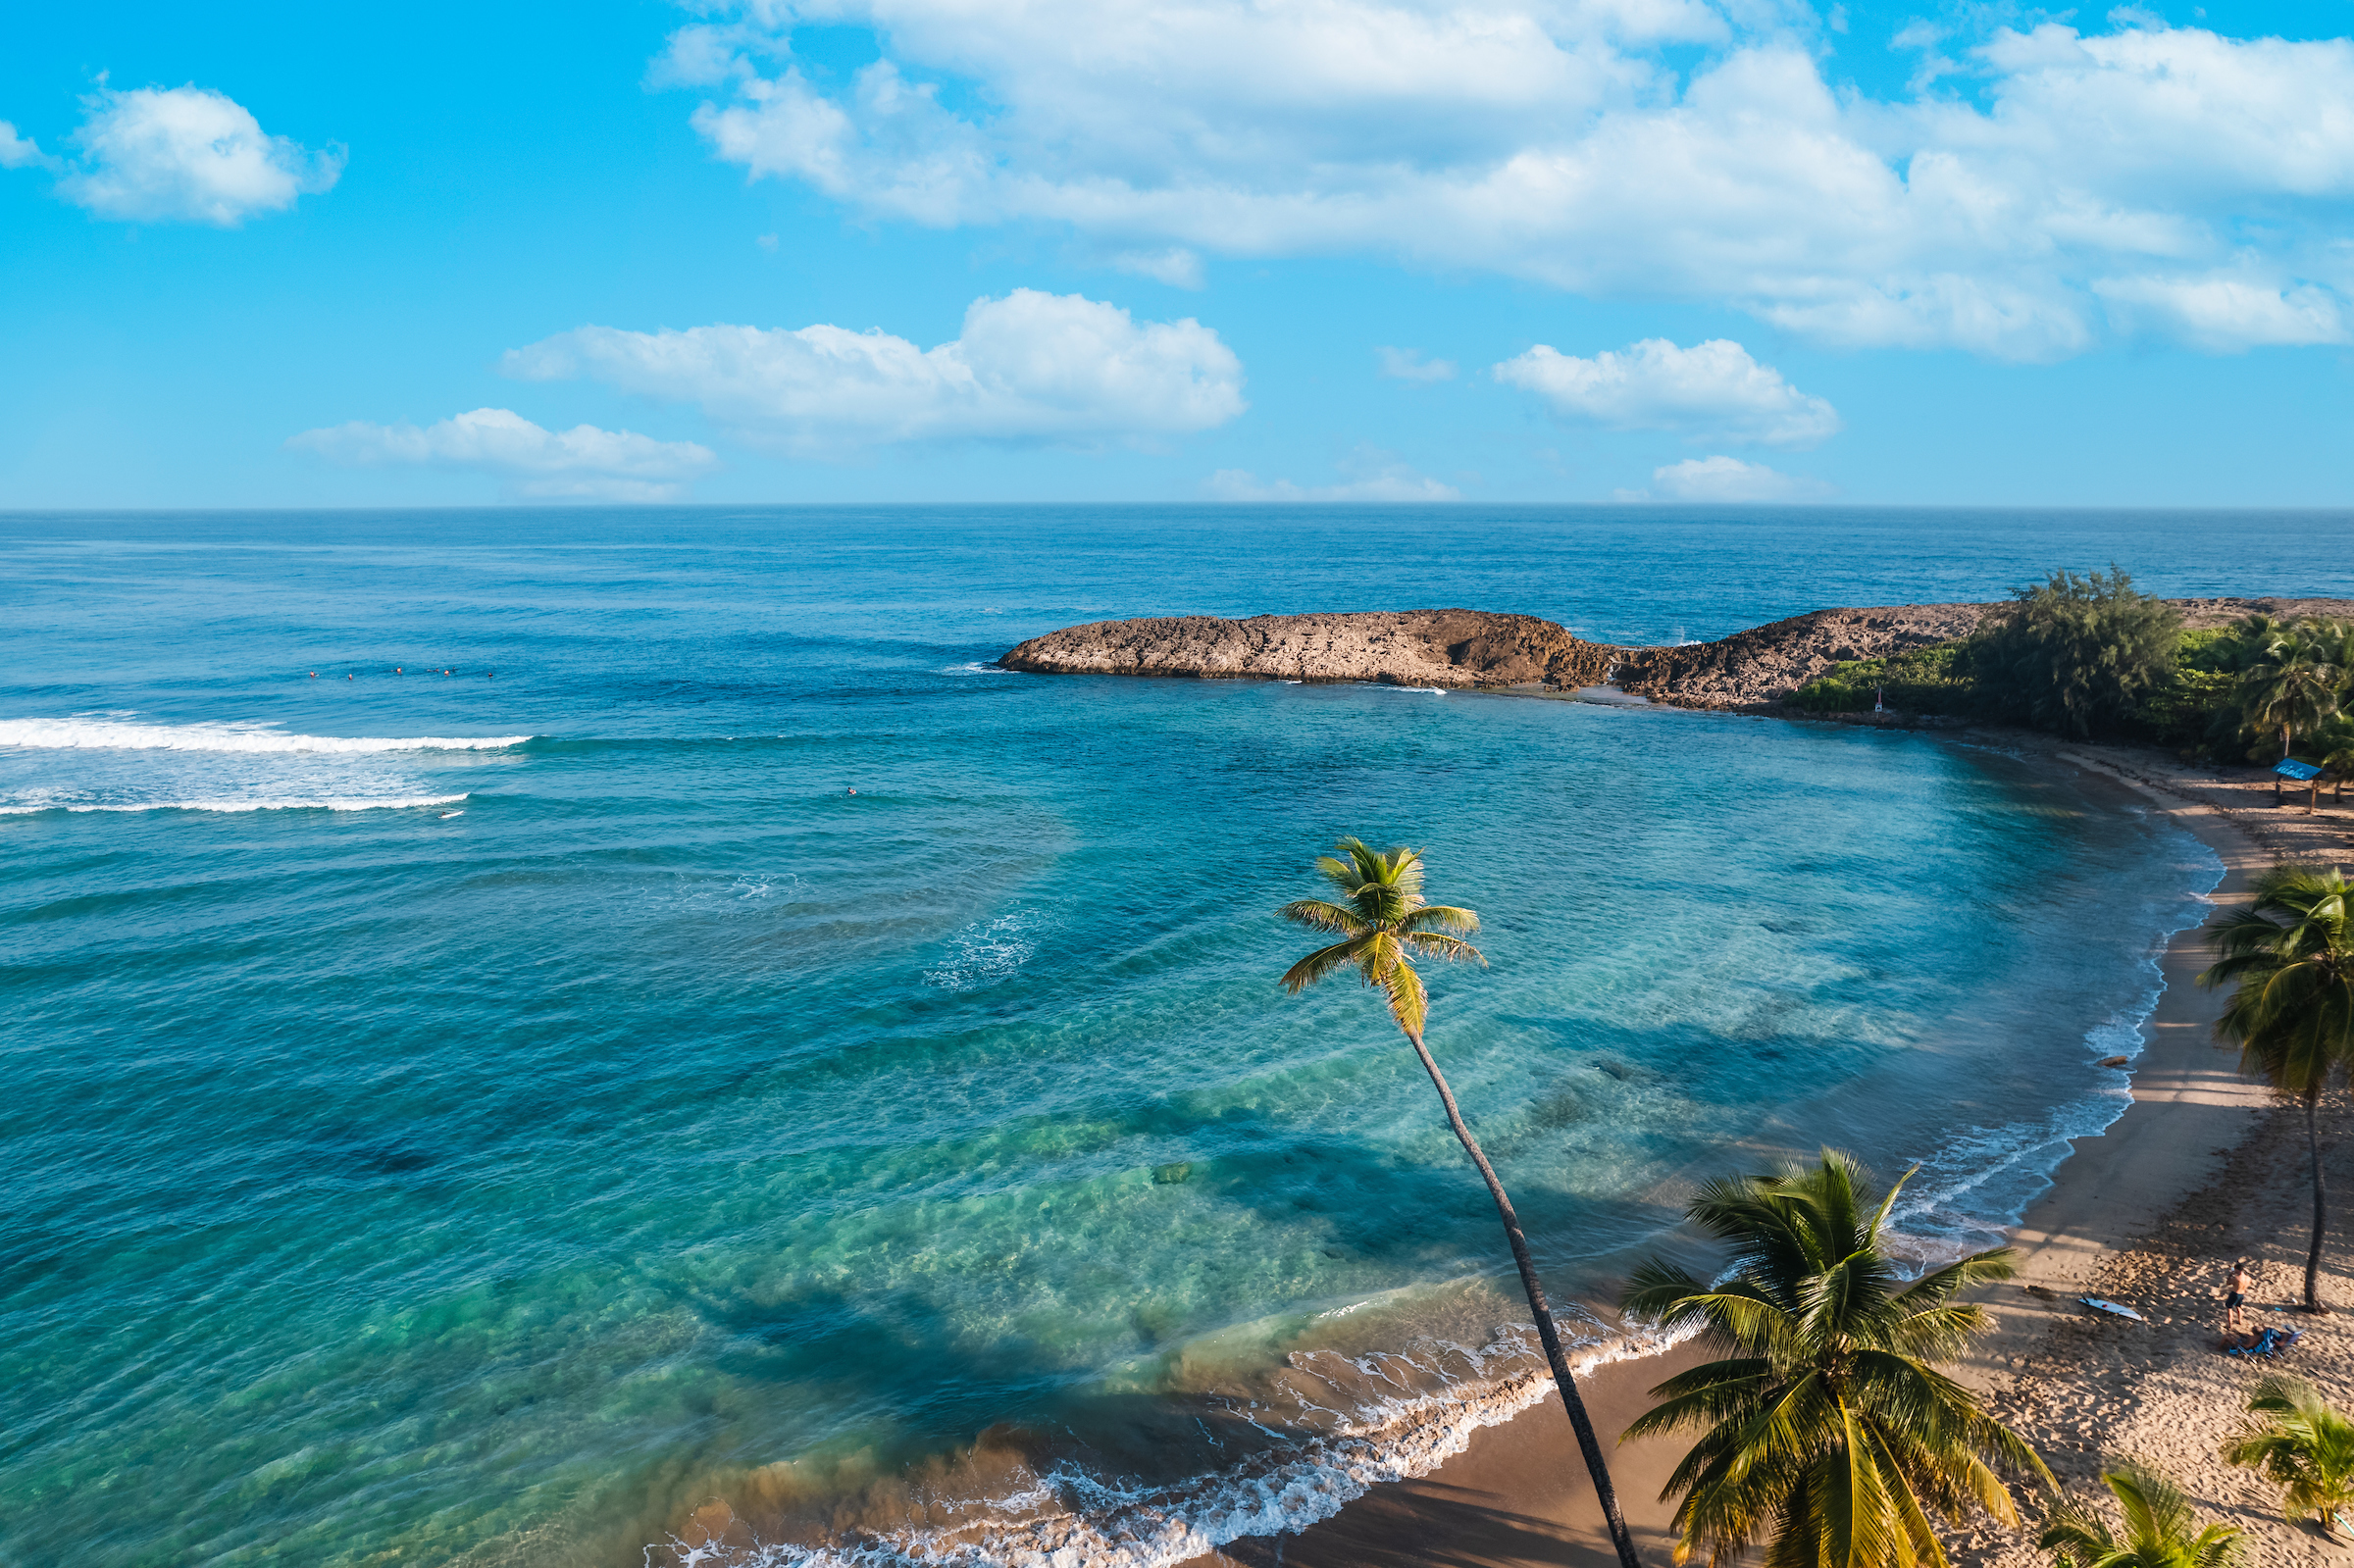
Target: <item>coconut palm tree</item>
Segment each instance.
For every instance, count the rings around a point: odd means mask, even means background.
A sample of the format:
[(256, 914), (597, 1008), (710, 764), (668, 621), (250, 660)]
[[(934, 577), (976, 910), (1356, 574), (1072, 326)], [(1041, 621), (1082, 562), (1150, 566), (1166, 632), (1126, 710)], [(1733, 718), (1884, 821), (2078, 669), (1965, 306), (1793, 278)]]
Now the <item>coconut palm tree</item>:
[(2262, 1379), (2246, 1404), (2248, 1420), (2242, 1430), (2223, 1445), (2222, 1455), (2229, 1465), (2255, 1469), (2282, 1490), (2284, 1518), (2291, 1523), (2316, 1516), (2325, 1535), (2337, 1540), (2338, 1514), (2354, 1506), (2354, 1422), (2331, 1406), (2311, 1384), (2300, 1378), (2275, 1374)]
[(2181, 1491), (2162, 1474), (2129, 1460), (2110, 1467), (2101, 1477), (2119, 1502), (2125, 1531), (2122, 1539), (2105, 1517), (2080, 1502), (2067, 1501), (2054, 1508), (2039, 1539), (2039, 1547), (2052, 1553), (2054, 1568), (2227, 1568), (2244, 1554), (2244, 1542), (2239, 1528), (2216, 1523), (2191, 1534), (2196, 1520)]
[(1987, 1414), (1974, 1393), (1939, 1369), (1992, 1325), (1982, 1307), (1957, 1299), (1967, 1289), (2013, 1274), (2007, 1248), (1969, 1255), (1907, 1284), (1881, 1242), (1889, 1211), (1903, 1183), (1875, 1196), (1868, 1176), (1850, 1155), (1825, 1148), (1817, 1164), (1709, 1183), (1688, 1205), (1689, 1220), (1731, 1245), (1730, 1271), (1714, 1285), (1657, 1259), (1634, 1270), (1622, 1305), (1666, 1327), (1693, 1326), (1729, 1357), (1689, 1370), (1650, 1391), (1659, 1403), (1627, 1429), (1626, 1438), (1696, 1429), (1701, 1435), (1661, 1494), (1683, 1496), (1674, 1516), (1679, 1563), (1702, 1551), (1714, 1568), (1769, 1537), (1765, 1568), (1944, 1567), (1931, 1516), (1958, 1523), (1971, 1502), (2008, 1525), (2020, 1517), (1996, 1464), (2049, 1483), (2051, 1475), (2026, 1443)]
[[(2261, 658), (2242, 673), (2239, 690), (2240, 705), (2247, 723), (2260, 731), (2277, 730), (2280, 733), (2282, 761), (2290, 756), (2295, 732), (2313, 730), (2337, 711), (2341, 670), (2330, 660), (2331, 646), (2306, 628), (2295, 628), (2277, 636), (2266, 647)], [(2276, 802), (2281, 799), (2282, 784), (2276, 775)]]
[(2204, 986), (2234, 986), (2216, 1027), (2218, 1035), (2241, 1046), (2241, 1072), (2266, 1079), (2277, 1093), (2304, 1105), (2315, 1209), (2304, 1287), (2304, 1308), (2315, 1313), (2328, 1311), (2319, 1296), (2319, 1270), (2326, 1226), (2327, 1191), (2318, 1140), (2317, 1112), (2320, 1095), (2354, 1063), (2354, 888), (2339, 874), (2279, 865), (2258, 880), (2251, 903), (2226, 911), (2209, 928), (2221, 958), (2198, 978)]
[(2322, 761), (2331, 777), (2333, 784), (2333, 803), (2342, 804), (2344, 788), (2349, 778), (2354, 778), (2354, 741), (2333, 748)]
[(1423, 1040), (1428, 998), (1411, 960), (1414, 956), (1484, 963), (1485, 959), (1461, 936), (1479, 930), (1472, 910), (1425, 903), (1421, 855), (1408, 847), (1377, 852), (1353, 836), (1337, 843), (1338, 855), (1319, 858), (1317, 868), (1339, 893), (1341, 901), (1303, 899), (1283, 906), (1284, 919), (1342, 937), (1299, 960), (1282, 978), (1283, 988), (1296, 994), (1328, 976), (1354, 969), (1367, 986), (1383, 991), (1394, 1020), (1408, 1038), (1439, 1095), (1450, 1125), (1490, 1191), (1506, 1233), (1548, 1362), (1593, 1483), (1622, 1568), (1640, 1568), (1599, 1441), (1578, 1391), (1524, 1236), (1510, 1199), (1459, 1111), (1446, 1079)]

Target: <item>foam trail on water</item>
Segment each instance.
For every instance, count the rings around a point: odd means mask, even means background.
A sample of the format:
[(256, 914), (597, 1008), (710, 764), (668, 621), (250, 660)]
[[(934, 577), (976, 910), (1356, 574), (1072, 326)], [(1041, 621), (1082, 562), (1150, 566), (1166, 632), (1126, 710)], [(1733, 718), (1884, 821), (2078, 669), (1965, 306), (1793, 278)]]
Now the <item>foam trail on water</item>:
[(241, 813), (269, 810), (319, 810), (340, 812), (385, 809), (420, 808), (452, 804), (470, 798), (464, 793), (385, 799), (333, 798), (177, 800), (120, 804), (106, 803), (58, 802), (0, 805), (0, 815), (27, 815), (50, 811), (78, 812), (124, 812), (172, 811)]
[(0, 720), (0, 748), (54, 749), (157, 750), (247, 753), (376, 753), (443, 750), (499, 750), (524, 743), (531, 735), (476, 737), (415, 736), (411, 737), (325, 736), (286, 733), (266, 723), (165, 725), (77, 717), (61, 720)]

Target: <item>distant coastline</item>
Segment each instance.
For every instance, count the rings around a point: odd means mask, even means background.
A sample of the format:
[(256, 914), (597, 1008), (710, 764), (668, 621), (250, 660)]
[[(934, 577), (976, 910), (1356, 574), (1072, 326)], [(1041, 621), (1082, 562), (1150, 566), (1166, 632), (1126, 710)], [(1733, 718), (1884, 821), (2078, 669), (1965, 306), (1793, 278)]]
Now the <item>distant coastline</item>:
[[(1592, 642), (1550, 621), (1527, 615), (1461, 609), (1261, 616), (1236, 620), (1198, 616), (1130, 619), (1071, 627), (1021, 642), (998, 659), (1001, 668), (1028, 673), (1380, 683), (1494, 691), (1565, 692), (1607, 684), (1657, 704), (1706, 710), (1777, 714), (1794, 690), (1847, 662), (1887, 657), (1966, 636), (1998, 603), (1941, 603), (1817, 610), (1706, 642), (1641, 646)], [(2226, 626), (2252, 614), (2354, 618), (2354, 599), (2224, 597), (2171, 600), (2188, 629)]]

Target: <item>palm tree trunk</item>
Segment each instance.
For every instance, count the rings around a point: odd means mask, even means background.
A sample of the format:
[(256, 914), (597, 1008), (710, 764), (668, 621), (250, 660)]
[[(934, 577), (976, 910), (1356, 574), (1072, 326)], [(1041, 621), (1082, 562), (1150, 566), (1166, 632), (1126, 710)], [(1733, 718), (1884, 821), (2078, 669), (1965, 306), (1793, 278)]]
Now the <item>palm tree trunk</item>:
[[(2291, 750), (2291, 729), (2285, 723), (2282, 728), (2282, 749), (2281, 760), (2285, 761), (2289, 758)], [(2276, 805), (2282, 804), (2282, 776), (2276, 770)]]
[(1542, 1345), (1588, 1469), (1622, 1568), (1641, 1568), (1616, 1497), (1601, 1445), (1575, 1384), (1545, 1294), (1509, 1196), (1465, 1123), (1440, 1068), (1426, 1048), (1418, 1031), (1407, 1035), (1441, 1098), (1451, 1126), (1488, 1187), (1502, 1220), (1534, 1318)]
[(2305, 1273), (2304, 1291), (2304, 1309), (2310, 1313), (2325, 1313), (2329, 1309), (2319, 1299), (2318, 1283), (2325, 1232), (2326, 1198), (2325, 1179), (2316, 1124), (2318, 1092), (2310, 1092), (2304, 1096), (2312, 1174), (2314, 1208), (2311, 1244)]

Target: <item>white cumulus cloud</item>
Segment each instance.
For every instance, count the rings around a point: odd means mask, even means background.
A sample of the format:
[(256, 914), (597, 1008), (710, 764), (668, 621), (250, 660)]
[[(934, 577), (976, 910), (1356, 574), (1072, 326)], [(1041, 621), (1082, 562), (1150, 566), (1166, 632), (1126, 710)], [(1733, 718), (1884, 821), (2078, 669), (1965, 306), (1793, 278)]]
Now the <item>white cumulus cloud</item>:
[(1841, 422), (1831, 403), (1794, 388), (1776, 370), (1760, 364), (1737, 342), (1714, 338), (1685, 349), (1664, 338), (1644, 339), (1621, 351), (1603, 351), (1590, 358), (1565, 355), (1543, 343), (1492, 369), (1497, 381), (1539, 394), (1558, 414), (1618, 430), (1655, 429), (1686, 431), (1697, 439), (1735, 439), (1784, 446), (1810, 446), (1837, 432)]
[(32, 138), (20, 135), (12, 123), (0, 120), (0, 169), (13, 169), (26, 167), (57, 168), (59, 161), (43, 153)]
[(1171, 286), (1198, 291), (1206, 285), (1200, 256), (1195, 252), (1181, 246), (1155, 250), (1119, 252), (1111, 257), (1111, 264), (1118, 271), (1151, 278)]
[[(1787, 475), (1764, 465), (1745, 462), (1727, 455), (1686, 460), (1655, 469), (1652, 482), (1661, 498), (1696, 502), (1802, 502), (1825, 500), (1835, 492), (1831, 486), (1810, 478)], [(1642, 499), (1643, 495), (1621, 493), (1620, 499)]]
[(340, 150), (310, 151), (283, 137), (267, 135), (251, 113), (221, 92), (190, 85), (168, 89), (103, 90), (85, 100), (86, 118), (71, 138), (78, 154), (58, 179), (58, 194), (101, 217), (135, 222), (188, 222), (234, 228), (250, 217), (285, 210), (302, 194), (326, 191), (335, 183), (344, 162)]
[(2349, 334), (2339, 299), (2315, 286), (2285, 287), (2276, 281), (2228, 276), (2207, 276), (2178, 278), (2151, 277), (2095, 280), (2093, 287), (2116, 320), (2129, 329), (2147, 328), (2212, 352), (2229, 353), (2257, 346), (2346, 342)]
[(1435, 382), (1454, 379), (1457, 369), (1454, 363), (1446, 360), (1425, 360), (1418, 350), (1380, 345), (1375, 351), (1383, 377), (1414, 382)]
[(564, 431), (551, 431), (506, 409), (482, 408), (425, 427), (357, 422), (301, 432), (285, 444), (350, 467), (420, 466), (489, 473), (506, 481), (510, 493), (536, 499), (591, 499), (636, 502), (674, 500), (686, 494), (687, 481), (710, 470), (718, 460), (708, 448), (689, 441), (664, 441), (627, 430), (607, 430), (585, 424)]
[[(2326, 341), (2354, 278), (2339, 233), (2354, 180), (2354, 41), (2243, 39), (2120, 10), (2100, 31), (2061, 26), (1907, 29), (1906, 42), (1935, 51), (1908, 92), (1876, 97), (1827, 79), (1820, 36), (1789, 7), (1657, 0), (1163, 0), (1151, 6), (1046, 0), (994, 9), (946, 0), (744, 0), (678, 32), (657, 76), (705, 91), (691, 121), (717, 155), (748, 173), (811, 185), (861, 216), (944, 227), (1043, 221), (1070, 227), (1112, 256), (1376, 254), (1426, 267), (1493, 271), (1593, 295), (1686, 299), (1734, 308), (1831, 344), (1963, 348), (2011, 359), (2057, 359), (2118, 333), (2166, 335), (2209, 349), (2276, 341)], [(2283, 299), (2322, 298), (2288, 313), (2110, 311), (2114, 288), (2206, 275), (2251, 245)], [(791, 45), (800, 26), (867, 28), (882, 57), (841, 80), (803, 69)]]
[(1213, 428), (1244, 412), (1242, 364), (1213, 330), (1191, 319), (1139, 324), (1123, 308), (1083, 298), (1017, 288), (1002, 299), (980, 298), (967, 310), (959, 337), (927, 350), (895, 334), (821, 325), (793, 329), (722, 325), (647, 332), (586, 326), (507, 354), (504, 372), (531, 380), (587, 377), (634, 393), (695, 404), (751, 440), (802, 454), (822, 455), (880, 444), (969, 439), (1076, 443), (1186, 433)]

